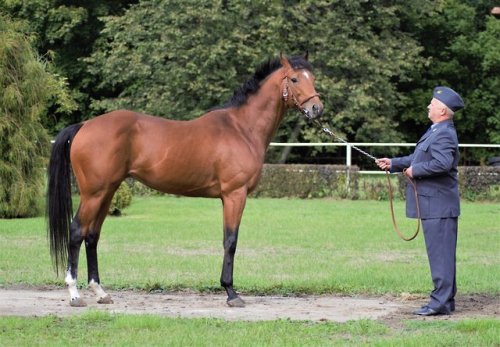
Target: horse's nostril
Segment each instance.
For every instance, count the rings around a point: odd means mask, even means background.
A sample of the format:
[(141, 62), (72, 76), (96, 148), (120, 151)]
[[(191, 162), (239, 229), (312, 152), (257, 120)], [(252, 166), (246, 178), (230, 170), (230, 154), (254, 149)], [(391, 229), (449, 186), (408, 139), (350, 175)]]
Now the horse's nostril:
[(315, 104), (314, 104), (312, 108), (313, 109), (313, 113), (317, 116), (320, 116), (322, 113), (322, 109), (319, 105)]

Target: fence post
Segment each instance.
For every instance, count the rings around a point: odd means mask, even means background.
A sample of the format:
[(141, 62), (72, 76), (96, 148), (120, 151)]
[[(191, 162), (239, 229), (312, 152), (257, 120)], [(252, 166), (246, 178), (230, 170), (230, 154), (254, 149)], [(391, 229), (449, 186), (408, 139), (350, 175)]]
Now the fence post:
[(350, 195), (350, 168), (352, 164), (352, 148), (351, 144), (346, 144), (346, 165), (347, 169), (346, 180), (346, 190), (348, 195)]

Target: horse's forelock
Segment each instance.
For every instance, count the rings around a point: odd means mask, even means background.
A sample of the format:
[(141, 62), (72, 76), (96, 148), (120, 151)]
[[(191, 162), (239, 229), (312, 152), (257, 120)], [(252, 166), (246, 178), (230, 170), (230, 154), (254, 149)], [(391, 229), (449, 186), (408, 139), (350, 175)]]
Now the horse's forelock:
[(294, 57), (290, 57), (288, 60), (293, 69), (306, 69), (312, 72), (313, 69), (311, 64), (306, 60), (304, 56), (292, 56)]

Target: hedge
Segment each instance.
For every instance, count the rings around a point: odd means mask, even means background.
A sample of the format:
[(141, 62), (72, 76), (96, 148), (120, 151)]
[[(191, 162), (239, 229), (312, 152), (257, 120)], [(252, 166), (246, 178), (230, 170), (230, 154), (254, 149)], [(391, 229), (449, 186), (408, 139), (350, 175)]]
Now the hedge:
[[(250, 195), (251, 197), (290, 198), (321, 198), (325, 197), (347, 199), (382, 200), (388, 200), (387, 178), (382, 174), (360, 174), (358, 166), (330, 165), (278, 164), (265, 164), (263, 168), (260, 182), (255, 190)], [(500, 201), (500, 167), (479, 166), (477, 167), (459, 167), (459, 188), (462, 199), (473, 201)], [(402, 175), (390, 175), (390, 180), (395, 199), (403, 200), (407, 178)], [(134, 195), (150, 195), (159, 193), (143, 185), (139, 182), (131, 179), (126, 179)]]
[(465, 199), (471, 201), (477, 201), (488, 200), (497, 202), (500, 201), (500, 166), (469, 166), (467, 167), (459, 167), (459, 187), (462, 199)]
[[(256, 190), (250, 195), (256, 197), (269, 197), (278, 198), (282, 197), (319, 198), (323, 197), (376, 200), (387, 200), (388, 196), (387, 178), (383, 175), (361, 175), (357, 166), (350, 167), (339, 165), (303, 165), (281, 164), (264, 164), (261, 180)], [(487, 200), (500, 201), (500, 167), (477, 166), (479, 167), (459, 167), (459, 188), (462, 199), (473, 201)], [(395, 199), (404, 199), (404, 195), (407, 178), (402, 175), (391, 175), (390, 180)], [(346, 185), (347, 176), (349, 180), (349, 186)]]
[(349, 167), (341, 165), (319, 165), (297, 164), (264, 164), (261, 179), (259, 184), (251, 196), (256, 197), (265, 197), (278, 198), (287, 197), (310, 198), (334, 197), (355, 199), (358, 189), (358, 184), (359, 168), (356, 166)]

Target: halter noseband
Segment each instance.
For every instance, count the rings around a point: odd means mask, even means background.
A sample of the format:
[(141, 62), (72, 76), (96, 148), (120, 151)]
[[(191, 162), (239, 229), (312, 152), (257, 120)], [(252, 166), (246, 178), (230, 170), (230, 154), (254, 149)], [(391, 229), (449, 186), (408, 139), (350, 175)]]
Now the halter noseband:
[(291, 93), (292, 99), (295, 105), (299, 110), (306, 118), (310, 119), (312, 118), (309, 114), (309, 113), (306, 109), (302, 108), (303, 107), (301, 106), (310, 100), (315, 97), (319, 97), (320, 95), (319, 93), (315, 93), (312, 95), (308, 97), (301, 102), (299, 103), (292, 90), (288, 85), (288, 80), (289, 78), (287, 73), (283, 78), (283, 89), (282, 96), (285, 103), (288, 102), (289, 96)]

